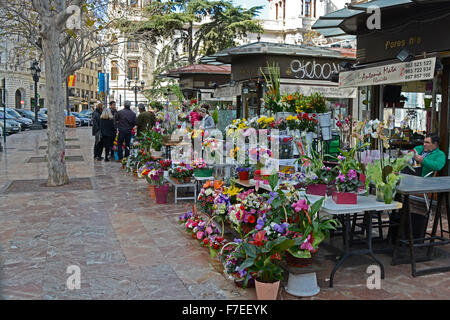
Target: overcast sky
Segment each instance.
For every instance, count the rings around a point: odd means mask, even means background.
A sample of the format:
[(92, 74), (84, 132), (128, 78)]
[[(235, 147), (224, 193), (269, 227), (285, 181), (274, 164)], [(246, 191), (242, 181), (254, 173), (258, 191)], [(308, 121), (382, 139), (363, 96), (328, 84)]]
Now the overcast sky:
[(262, 9), (258, 18), (268, 18), (268, 0), (232, 0), (235, 5), (239, 5), (242, 7), (246, 8), (250, 8), (254, 6), (264, 6), (263, 11)]

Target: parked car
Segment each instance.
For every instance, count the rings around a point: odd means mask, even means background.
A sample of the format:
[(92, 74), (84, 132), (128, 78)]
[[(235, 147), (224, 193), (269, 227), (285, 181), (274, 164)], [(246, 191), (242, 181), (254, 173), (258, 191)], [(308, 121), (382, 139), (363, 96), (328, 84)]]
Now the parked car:
[(13, 117), (15, 121), (19, 122), (22, 126), (21, 125), (22, 130), (30, 129), (30, 127), (33, 122), (33, 121), (25, 117), (24, 117), (19, 113), (13, 109), (11, 108), (5, 108), (6, 113), (12, 117)]
[[(35, 119), (35, 114), (33, 111), (26, 109), (13, 109), (23, 117), (30, 119), (33, 123)], [(38, 113), (38, 120), (42, 126), (43, 128), (47, 128), (47, 119), (46, 115), (45, 117)]]
[(89, 109), (84, 109), (86, 110), (83, 110), (79, 113), (83, 116), (90, 119), (92, 118), (92, 115), (93, 111)]
[(88, 126), (92, 124), (92, 123), (91, 119), (87, 117), (80, 113), (76, 112), (72, 112), (72, 115), (75, 115), (81, 122), (81, 126)]
[[(6, 135), (11, 135), (9, 134), (17, 133), (21, 131), (21, 124), (15, 121), (10, 119), (6, 119)], [(0, 127), (3, 133), (4, 118), (3, 120), (3, 116), (0, 120)]]

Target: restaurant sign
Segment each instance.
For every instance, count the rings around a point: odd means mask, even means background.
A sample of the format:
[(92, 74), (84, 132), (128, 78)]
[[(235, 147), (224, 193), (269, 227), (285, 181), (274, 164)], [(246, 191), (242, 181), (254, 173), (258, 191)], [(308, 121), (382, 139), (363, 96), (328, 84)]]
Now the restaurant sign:
[(435, 56), (432, 58), (422, 59), (413, 61), (376, 67), (369, 68), (353, 71), (341, 72), (339, 75), (339, 87), (354, 87), (376, 85), (398, 83), (413, 81), (426, 80), (432, 79), (434, 75), (436, 60)]

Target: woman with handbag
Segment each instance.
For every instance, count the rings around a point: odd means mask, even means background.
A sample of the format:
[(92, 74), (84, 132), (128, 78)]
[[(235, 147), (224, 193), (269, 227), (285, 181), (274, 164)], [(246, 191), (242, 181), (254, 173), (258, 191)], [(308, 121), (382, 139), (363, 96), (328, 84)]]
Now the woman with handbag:
[(110, 109), (106, 108), (102, 113), (100, 117), (100, 128), (102, 139), (103, 145), (105, 149), (105, 161), (110, 161), (109, 155), (110, 155), (116, 133), (114, 125), (114, 117)]

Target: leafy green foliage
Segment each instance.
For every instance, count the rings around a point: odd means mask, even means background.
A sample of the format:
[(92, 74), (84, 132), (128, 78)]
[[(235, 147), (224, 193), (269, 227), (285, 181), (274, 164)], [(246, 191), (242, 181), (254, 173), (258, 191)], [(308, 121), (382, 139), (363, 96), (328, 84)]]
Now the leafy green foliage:
[(369, 183), (373, 183), (377, 186), (382, 186), (387, 183), (393, 190), (399, 182), (401, 178), (399, 174), (402, 170), (408, 166), (410, 166), (409, 163), (413, 155), (412, 153), (409, 154), (404, 156), (396, 159), (384, 159), (385, 166), (383, 167), (380, 160), (376, 160), (372, 163), (367, 164), (366, 169), (366, 187), (368, 187)]

